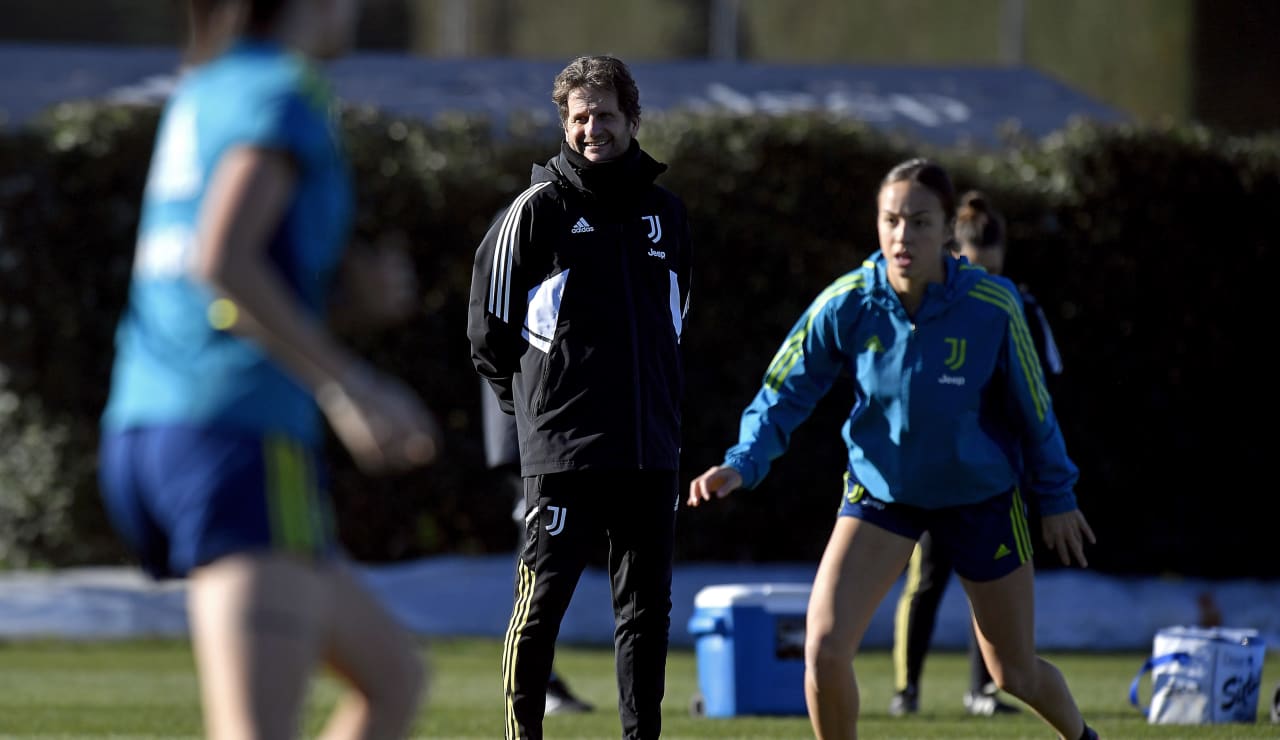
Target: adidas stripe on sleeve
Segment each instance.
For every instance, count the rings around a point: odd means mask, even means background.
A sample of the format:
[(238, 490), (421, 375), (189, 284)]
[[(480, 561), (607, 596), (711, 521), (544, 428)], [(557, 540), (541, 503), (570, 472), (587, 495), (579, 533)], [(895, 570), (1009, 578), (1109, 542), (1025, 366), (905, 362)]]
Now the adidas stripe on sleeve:
[(494, 251), (487, 305), (488, 311), (505, 322), (510, 322), (510, 281), (515, 252), (518, 242), (520, 224), (525, 205), (540, 190), (550, 185), (548, 181), (531, 186), (519, 195), (503, 216)]

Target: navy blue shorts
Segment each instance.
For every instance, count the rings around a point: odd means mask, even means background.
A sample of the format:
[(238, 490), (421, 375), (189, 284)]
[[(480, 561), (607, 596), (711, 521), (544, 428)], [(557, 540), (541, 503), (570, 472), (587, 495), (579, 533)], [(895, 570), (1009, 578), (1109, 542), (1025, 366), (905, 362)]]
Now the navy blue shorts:
[(936, 509), (927, 509), (895, 502), (887, 502), (871, 496), (863, 486), (846, 472), (842, 504), (838, 515), (855, 517), (897, 534), (916, 540), (927, 530), (932, 534), (934, 547), (950, 555), (956, 573), (967, 580), (979, 582), (995, 580), (1009, 574), (1032, 559), (1032, 548), (1024, 503), (1017, 487), (977, 503)]
[(153, 427), (105, 434), (100, 445), (99, 479), (104, 503), (113, 526), (138, 558), (142, 567), (154, 578), (184, 577), (194, 568), (233, 553), (266, 550), (293, 552), (305, 557), (328, 557), (337, 549), (333, 512), (323, 471), (314, 449), (286, 436), (183, 427)]

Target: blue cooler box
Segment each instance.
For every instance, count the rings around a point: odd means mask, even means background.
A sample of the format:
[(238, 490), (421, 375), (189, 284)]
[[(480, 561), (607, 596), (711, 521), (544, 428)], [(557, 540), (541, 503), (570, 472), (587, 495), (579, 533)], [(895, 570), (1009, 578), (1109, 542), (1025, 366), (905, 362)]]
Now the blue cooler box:
[(770, 584), (732, 584), (708, 586), (696, 593), (694, 611), (687, 628), (695, 639), (701, 705), (699, 713), (709, 717), (727, 717), (739, 715), (786, 715), (806, 713), (804, 693), (804, 651), (805, 617), (810, 590), (808, 583), (774, 583)]

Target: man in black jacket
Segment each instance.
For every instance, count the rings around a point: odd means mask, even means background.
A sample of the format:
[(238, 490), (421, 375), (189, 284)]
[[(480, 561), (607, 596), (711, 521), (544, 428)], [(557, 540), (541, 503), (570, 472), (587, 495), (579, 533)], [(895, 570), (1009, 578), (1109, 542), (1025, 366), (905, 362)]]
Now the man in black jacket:
[(593, 547), (607, 537), (615, 619), (615, 655), (624, 738), (659, 737), (670, 621), (673, 542), (677, 506), (683, 373), (680, 344), (690, 286), (690, 245), (684, 203), (653, 180), (667, 168), (642, 151), (634, 138), (640, 123), (639, 93), (626, 65), (610, 56), (576, 58), (556, 76), (552, 92), (565, 134), (559, 154), (533, 170), (531, 184), (490, 228), (475, 255), (468, 323), (474, 366), (493, 388), (504, 410), (515, 415), (526, 501), (525, 538), (517, 564), (515, 605), (504, 645), (503, 666), (507, 738), (542, 738), (543, 705), (559, 626)]

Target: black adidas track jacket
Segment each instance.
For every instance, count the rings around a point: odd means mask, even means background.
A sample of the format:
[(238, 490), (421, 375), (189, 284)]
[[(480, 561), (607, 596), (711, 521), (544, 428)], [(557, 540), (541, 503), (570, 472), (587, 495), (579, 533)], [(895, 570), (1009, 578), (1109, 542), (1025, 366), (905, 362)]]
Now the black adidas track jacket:
[(492, 384), (505, 411), (516, 414), (523, 476), (583, 469), (678, 470), (683, 382), (680, 338), (689, 301), (691, 250), (685, 207), (675, 195), (653, 182), (666, 168), (632, 143), (632, 149), (600, 177), (601, 171), (575, 168), (564, 152), (532, 170), (531, 183), (492, 224), (475, 255), (468, 318), (468, 332), (475, 369)]

